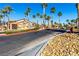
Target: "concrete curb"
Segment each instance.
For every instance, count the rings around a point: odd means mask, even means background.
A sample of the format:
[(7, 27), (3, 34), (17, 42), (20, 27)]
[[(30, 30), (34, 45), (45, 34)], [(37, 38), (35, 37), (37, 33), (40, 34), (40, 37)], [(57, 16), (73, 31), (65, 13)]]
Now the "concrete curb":
[(50, 40), (56, 37), (56, 36), (63, 35), (63, 33), (61, 34), (56, 35), (58, 34), (56, 34), (52, 37), (49, 38), (47, 43), (43, 45), (43, 46), (39, 52), (38, 52), (36, 56), (42, 56), (40, 54), (47, 45), (49, 43), (49, 39)]
[(0, 38), (2, 36), (6, 36), (8, 34), (0, 34)]

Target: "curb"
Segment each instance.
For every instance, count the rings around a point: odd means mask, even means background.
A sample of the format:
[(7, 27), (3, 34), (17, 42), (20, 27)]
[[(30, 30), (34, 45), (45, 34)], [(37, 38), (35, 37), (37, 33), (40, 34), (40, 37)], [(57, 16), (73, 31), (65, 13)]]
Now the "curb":
[(2, 36), (6, 36), (8, 34), (0, 34), (0, 38)]
[(50, 40), (56, 37), (56, 36), (63, 35), (63, 33), (61, 34), (61, 33), (57, 35), (56, 33), (53, 37), (52, 37), (48, 39), (47, 44), (46, 42), (36, 55), (37, 56), (42, 56), (40, 55), (43, 50), (47, 45), (49, 43), (49, 39)]

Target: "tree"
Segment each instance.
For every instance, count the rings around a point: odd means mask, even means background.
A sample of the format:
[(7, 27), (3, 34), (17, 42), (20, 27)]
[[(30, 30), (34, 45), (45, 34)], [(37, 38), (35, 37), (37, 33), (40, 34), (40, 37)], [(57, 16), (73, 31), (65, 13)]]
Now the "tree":
[(71, 22), (71, 26), (74, 22), (74, 20), (73, 19), (69, 22)]
[[(41, 14), (40, 16), (41, 20), (43, 17)], [(43, 22), (43, 21), (42, 20), (42, 22)]]
[(66, 21), (68, 24), (69, 20), (69, 19), (67, 19)]
[(6, 26), (8, 26), (7, 30), (9, 30), (9, 24), (10, 18), (9, 17), (10, 13), (14, 10), (9, 6), (6, 6), (2, 11), (3, 15), (4, 13), (4, 18), (6, 16), (8, 19), (8, 25)]
[(78, 14), (76, 21), (77, 28), (79, 28), (79, 3), (75, 3), (77, 4), (75, 5), (77, 9), (77, 16)]
[(25, 14), (25, 18), (26, 17), (29, 19), (27, 10), (24, 14)]
[(51, 20), (51, 24), (53, 25), (53, 20)]
[[(40, 18), (43, 20), (42, 18), (44, 17), (41, 15), (40, 14)], [(40, 23), (43, 24), (43, 21)]]
[(62, 16), (62, 12), (58, 12), (59, 20), (59, 25), (60, 23), (60, 17)]
[[(56, 10), (55, 7), (52, 7), (50, 11), (50, 13), (54, 14)], [(52, 25), (53, 23), (53, 14), (52, 16)]]
[(5, 18), (7, 13), (5, 9), (2, 9), (1, 12), (2, 13), (4, 17), (3, 23), (5, 26)]
[(41, 16), (40, 14), (40, 18), (43, 18), (42, 14)]
[(45, 17), (44, 16), (46, 13), (46, 9), (48, 5), (46, 4), (48, 3), (42, 3), (43, 13), (43, 23), (45, 26), (45, 21), (44, 23)]
[(0, 23), (1, 25), (1, 20), (3, 17), (3, 15), (0, 15)]
[(28, 18), (29, 21), (29, 13), (31, 12), (31, 8), (27, 8), (24, 14), (26, 15), (24, 16)]
[(46, 19), (47, 15), (45, 14), (43, 15), (44, 19), (44, 25), (46, 25)]
[(68, 18), (66, 21), (68, 24), (70, 23)]
[[(38, 13), (36, 14), (38, 18), (40, 17), (40, 13)], [(37, 23), (38, 25), (38, 21), (37, 19)]]
[(63, 27), (66, 31), (68, 25), (63, 23)]
[(31, 17), (36, 18), (36, 16), (34, 15)]
[[(4, 15), (0, 14), (0, 25), (2, 25), (2, 27), (4, 27), (2, 22), (1, 22), (3, 18), (3, 16)], [(2, 28), (2, 29), (3, 29), (4, 28)]]
[(60, 27), (60, 23), (61, 25), (60, 20), (61, 15), (62, 17), (62, 12), (58, 12), (59, 20), (59, 29)]
[(76, 19), (77, 28), (79, 28), (79, 18)]
[(36, 16), (36, 15), (32, 15), (32, 16), (35, 20)]
[(48, 22), (48, 28), (50, 26), (49, 24), (50, 22), (50, 18), (52, 17), (48, 16), (47, 15), (46, 19)]

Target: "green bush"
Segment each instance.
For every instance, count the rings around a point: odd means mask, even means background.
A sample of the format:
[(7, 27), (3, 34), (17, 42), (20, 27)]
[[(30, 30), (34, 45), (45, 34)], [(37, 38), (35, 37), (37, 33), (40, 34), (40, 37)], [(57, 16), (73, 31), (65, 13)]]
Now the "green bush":
[(12, 34), (12, 32), (3, 32), (6, 34)]
[(41, 27), (37, 24), (34, 29), (37, 30)]
[(16, 30), (6, 31), (2, 33), (9, 34), (21, 32), (26, 32), (31, 30), (28, 29), (26, 30)]

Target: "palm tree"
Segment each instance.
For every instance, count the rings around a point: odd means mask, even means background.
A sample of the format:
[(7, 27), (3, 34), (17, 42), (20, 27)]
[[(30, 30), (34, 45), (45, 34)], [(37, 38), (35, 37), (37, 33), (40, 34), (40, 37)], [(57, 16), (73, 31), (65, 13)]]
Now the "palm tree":
[(61, 25), (60, 20), (61, 15), (62, 17), (62, 12), (58, 12), (59, 20), (59, 29), (60, 27), (60, 23)]
[(79, 19), (79, 3), (76, 3), (75, 5), (77, 10), (78, 17)]
[[(41, 20), (43, 17), (41, 14), (40, 16)], [(43, 21), (40, 23), (43, 24)]]
[(43, 18), (42, 14), (41, 16), (40, 14), (40, 18)]
[(36, 16), (36, 15), (32, 15), (32, 16), (35, 20)]
[[(55, 7), (52, 7), (50, 11), (50, 13), (54, 14), (56, 10)], [(52, 16), (52, 25), (53, 23), (53, 14)]]
[(45, 17), (44, 16), (46, 13), (47, 3), (42, 3), (43, 13), (43, 24), (46, 24), (44, 23)]
[[(38, 18), (40, 17), (40, 13), (38, 13), (36, 14)], [(38, 25), (38, 21), (37, 19), (37, 23)]]
[(75, 5), (77, 9), (77, 16), (78, 14), (76, 22), (77, 28), (79, 28), (79, 3), (75, 3), (77, 4)]
[(31, 17), (36, 18), (36, 16), (34, 15)]
[(40, 13), (35, 14), (39, 17), (40, 15)]
[(7, 13), (5, 9), (2, 9), (1, 11), (1, 15), (2, 13), (4, 17), (3, 23), (5, 26), (5, 18)]
[(74, 23), (74, 19), (72, 19), (71, 21), (72, 25)]
[(9, 31), (9, 24), (10, 18), (9, 17), (10, 13), (14, 10), (9, 6), (6, 6), (2, 11), (3, 15), (4, 13), (4, 18), (6, 16), (8, 19), (8, 28), (7, 28)]
[(52, 17), (48, 16), (47, 15), (46, 19), (48, 22), (48, 28), (50, 26), (49, 24), (50, 22), (50, 18)]
[(0, 15), (0, 23), (1, 25), (1, 20), (3, 17), (3, 15)]
[(53, 20), (51, 20), (51, 23), (53, 27)]
[(60, 17), (62, 16), (62, 12), (58, 12), (59, 20), (59, 25), (60, 23)]
[(69, 19), (68, 19), (66, 21), (69, 25)]
[(77, 28), (79, 28), (79, 18), (76, 19)]
[(28, 18), (29, 21), (29, 13), (31, 12), (31, 8), (27, 8), (24, 14), (26, 15), (24, 16)]
[(3, 31), (4, 27), (2, 22), (1, 22), (3, 18), (3, 15), (0, 14), (0, 26), (1, 24), (3, 28), (2, 29)]
[(47, 15), (45, 14), (43, 15), (44, 19), (44, 25), (46, 25), (46, 21)]
[(2, 20), (1, 21), (2, 17), (3, 19), (2, 10), (0, 10), (0, 25)]
[(26, 17), (29, 19), (27, 10), (24, 14), (25, 14), (25, 18)]

